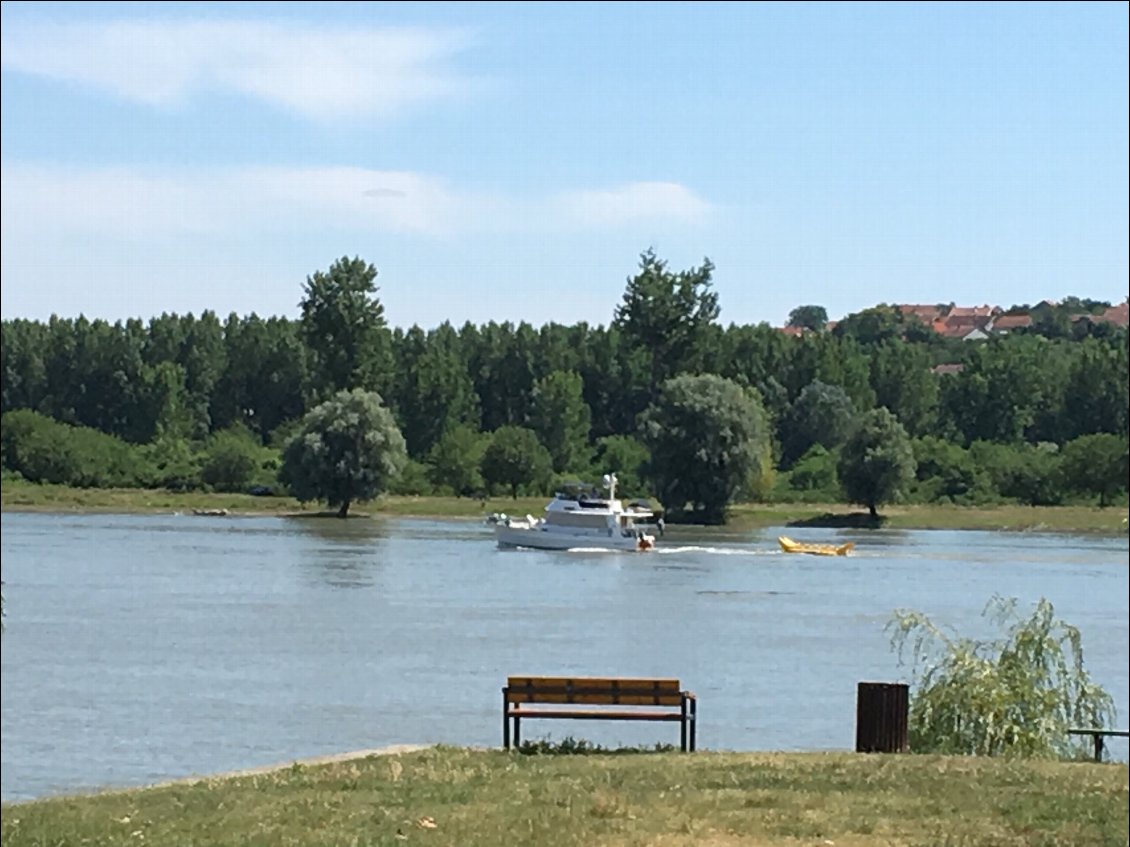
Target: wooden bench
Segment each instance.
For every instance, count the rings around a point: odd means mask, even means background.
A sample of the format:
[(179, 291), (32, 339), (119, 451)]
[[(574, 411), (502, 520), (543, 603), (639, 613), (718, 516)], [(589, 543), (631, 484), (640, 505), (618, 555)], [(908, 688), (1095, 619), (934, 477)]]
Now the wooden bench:
[(1094, 760), (1101, 763), (1104, 747), (1104, 736), (1121, 737), (1125, 738), (1130, 735), (1130, 731), (1126, 730), (1121, 730), (1097, 728), (1071, 728), (1067, 730), (1070, 735), (1089, 735), (1093, 737), (1094, 749)]
[(609, 678), (584, 678), (511, 676), (503, 690), (503, 742), (506, 749), (511, 748), (511, 722), (513, 722), (513, 746), (520, 747), (520, 728), (522, 719), (620, 720), (679, 722), (681, 726), (680, 743), (682, 751), (694, 751), (697, 704), (695, 694), (681, 689), (679, 679)]

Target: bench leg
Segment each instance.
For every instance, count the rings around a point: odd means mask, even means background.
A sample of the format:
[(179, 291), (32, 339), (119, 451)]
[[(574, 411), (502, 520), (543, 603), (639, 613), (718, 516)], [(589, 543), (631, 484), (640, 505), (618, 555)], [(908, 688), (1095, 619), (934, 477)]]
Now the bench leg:
[(503, 692), (503, 743), (506, 750), (510, 749), (509, 705), (507, 698), (507, 691), (504, 687)]
[(689, 748), (691, 752), (695, 752), (696, 746), (697, 708), (697, 700), (691, 700), (690, 729), (690, 735)]
[(682, 752), (695, 751), (695, 732), (697, 704), (695, 699), (684, 698), (681, 704), (680, 748)]
[(685, 697), (682, 702), (680, 728), (680, 748), (682, 752), (687, 752), (688, 738), (688, 704)]
[(681, 712), (679, 724), (679, 749), (684, 752), (687, 752), (688, 735), (687, 732), (687, 724), (690, 724), (689, 743), (689, 750), (695, 750), (695, 701), (688, 697), (684, 697), (681, 703)]
[(1100, 733), (1094, 733), (1094, 740), (1095, 762), (1102, 762), (1102, 757), (1104, 745), (1103, 735)]

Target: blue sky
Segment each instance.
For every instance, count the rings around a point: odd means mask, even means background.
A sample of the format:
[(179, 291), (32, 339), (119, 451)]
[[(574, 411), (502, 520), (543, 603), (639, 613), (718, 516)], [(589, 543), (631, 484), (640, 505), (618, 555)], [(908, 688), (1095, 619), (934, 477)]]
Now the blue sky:
[(2, 317), (152, 317), (165, 312), (296, 316), (306, 278), (344, 256), (359, 256), (378, 268), (379, 295), (391, 325), (508, 321), (608, 324), (642, 253), (651, 248), (676, 271), (713, 261), (723, 323), (783, 323), (795, 305), (822, 304), (833, 319), (880, 302), (1030, 303), (1072, 295), (1121, 302), (1129, 290), (1128, 5), (1104, 4), (506, 3), (2, 3), (2, 50), (2, 298)]

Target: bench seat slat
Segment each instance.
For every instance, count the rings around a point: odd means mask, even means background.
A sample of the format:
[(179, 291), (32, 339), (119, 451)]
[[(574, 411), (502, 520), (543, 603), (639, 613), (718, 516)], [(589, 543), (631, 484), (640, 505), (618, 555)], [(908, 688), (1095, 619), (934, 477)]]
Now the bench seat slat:
[(546, 677), (510, 676), (504, 690), (507, 703), (547, 703), (560, 704), (660, 706), (679, 707), (687, 698), (687, 693), (680, 690), (679, 679), (673, 678)]
[(679, 721), (683, 719), (681, 713), (676, 711), (664, 711), (660, 712), (642, 711), (582, 710), (517, 709), (513, 709), (508, 712), (509, 717), (528, 718), (588, 719), (631, 720), (662, 721)]
[(669, 694), (657, 694), (630, 692), (602, 692), (584, 691), (568, 693), (546, 692), (532, 692), (520, 689), (507, 691), (507, 701), (511, 703), (545, 703), (556, 704), (607, 705), (666, 706), (676, 707), (680, 706), (684, 698), (681, 693)]
[(554, 688), (581, 687), (593, 689), (606, 689), (643, 688), (670, 692), (679, 690), (679, 680), (675, 678), (617, 678), (595, 677), (545, 677), (511, 676), (508, 680), (508, 687), (515, 688), (523, 687), (546, 688)]

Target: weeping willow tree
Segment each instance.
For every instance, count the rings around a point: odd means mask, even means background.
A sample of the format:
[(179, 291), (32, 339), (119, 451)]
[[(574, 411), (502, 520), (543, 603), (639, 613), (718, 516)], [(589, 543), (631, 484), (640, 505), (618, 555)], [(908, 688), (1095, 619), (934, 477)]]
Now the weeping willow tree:
[(909, 743), (913, 751), (968, 755), (1010, 755), (1049, 758), (1071, 758), (1086, 754), (1082, 744), (1067, 733), (1069, 727), (1104, 728), (1113, 725), (1115, 711), (1112, 696), (1092, 680), (1085, 667), (1080, 630), (1055, 617), (1053, 605), (1045, 599), (1040, 600), (1029, 618), (1018, 615), (1017, 601), (994, 595), (981, 614), (1004, 631), (999, 639), (980, 641), (949, 634), (920, 612), (897, 609), (888, 627), (899, 661), (912, 667), (909, 724)]

